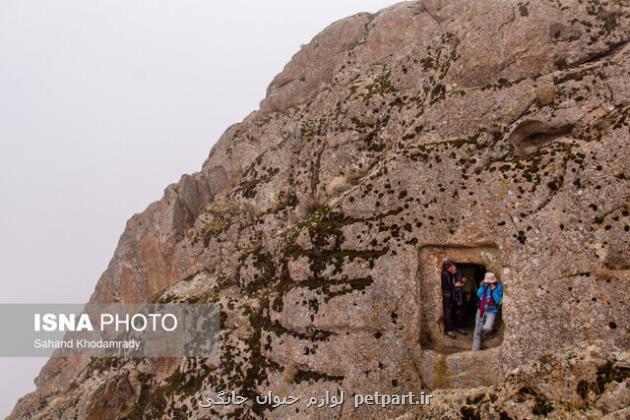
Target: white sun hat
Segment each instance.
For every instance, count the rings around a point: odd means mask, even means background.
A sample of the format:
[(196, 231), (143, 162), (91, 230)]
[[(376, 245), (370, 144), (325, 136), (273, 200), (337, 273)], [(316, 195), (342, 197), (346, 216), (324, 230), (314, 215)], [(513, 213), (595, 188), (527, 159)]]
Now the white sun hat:
[(494, 273), (490, 272), (486, 272), (485, 275), (483, 282), (486, 283), (497, 283), (497, 279)]

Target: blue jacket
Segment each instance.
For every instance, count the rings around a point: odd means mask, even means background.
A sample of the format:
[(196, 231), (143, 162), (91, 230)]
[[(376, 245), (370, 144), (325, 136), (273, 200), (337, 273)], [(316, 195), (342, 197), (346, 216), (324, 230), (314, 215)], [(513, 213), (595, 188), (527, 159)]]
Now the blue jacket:
[(485, 311), (495, 314), (499, 312), (499, 305), (501, 304), (503, 292), (503, 287), (501, 283), (497, 283), (497, 285), (494, 291), (486, 284), (482, 284), (477, 291), (477, 295), (480, 303), (485, 293), (488, 298), (491, 294), (494, 301), (494, 305), (486, 305)]

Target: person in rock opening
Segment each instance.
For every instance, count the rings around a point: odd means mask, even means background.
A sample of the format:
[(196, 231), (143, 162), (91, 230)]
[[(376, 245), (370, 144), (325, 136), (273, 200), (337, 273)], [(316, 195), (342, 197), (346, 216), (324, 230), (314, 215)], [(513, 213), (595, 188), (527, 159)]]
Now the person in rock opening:
[(494, 274), (495, 273), (487, 272), (482, 283), (477, 292), (479, 302), (475, 320), (475, 326), (473, 340), (472, 350), (479, 350), (481, 345), (482, 335), (488, 334), (494, 327), (497, 316), (502, 302), (503, 291), (503, 287)]
[(456, 338), (455, 331), (463, 335), (467, 334), (462, 327), (464, 307), (464, 303), (462, 289), (464, 281), (458, 270), (456, 264), (452, 261), (448, 260), (444, 262), (441, 278), (443, 308), (444, 330), (444, 334), (451, 338)]

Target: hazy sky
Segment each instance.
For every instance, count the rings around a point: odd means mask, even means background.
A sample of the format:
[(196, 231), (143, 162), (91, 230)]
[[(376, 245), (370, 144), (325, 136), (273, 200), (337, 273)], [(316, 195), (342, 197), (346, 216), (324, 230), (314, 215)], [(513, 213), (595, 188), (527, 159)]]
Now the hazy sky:
[[(297, 1), (293, 0), (242, 1), (160, 0), (0, 0), (0, 256), (1, 302), (85, 303), (109, 260), (127, 219), (161, 197), (164, 187), (184, 174), (199, 170), (214, 142), (229, 125), (238, 121), (257, 108), (270, 81), (301, 46), (332, 21), (363, 11), (375, 11), (396, 1), (372, 0)], [(39, 359), (0, 359), (0, 416), (8, 415), (18, 396), (33, 389), (32, 381), (43, 361)]]

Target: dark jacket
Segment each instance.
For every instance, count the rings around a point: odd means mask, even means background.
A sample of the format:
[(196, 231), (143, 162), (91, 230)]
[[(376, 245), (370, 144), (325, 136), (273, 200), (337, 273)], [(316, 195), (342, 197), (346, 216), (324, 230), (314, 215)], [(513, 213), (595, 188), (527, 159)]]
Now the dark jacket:
[(441, 284), (443, 300), (447, 302), (459, 305), (463, 305), (463, 300), (461, 288), (457, 288), (454, 286), (456, 282), (461, 281), (462, 277), (458, 270), (454, 275), (446, 270), (442, 272), (441, 279)]

